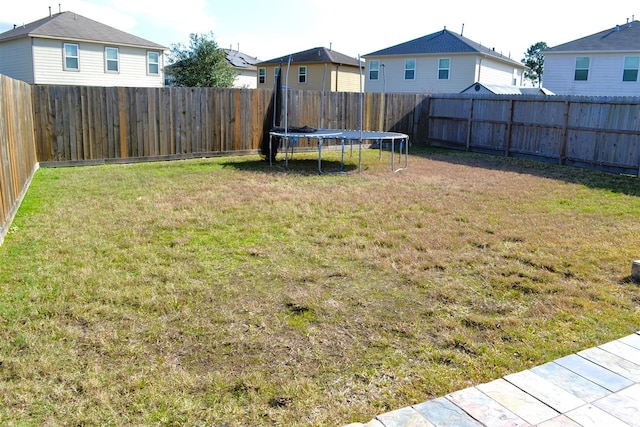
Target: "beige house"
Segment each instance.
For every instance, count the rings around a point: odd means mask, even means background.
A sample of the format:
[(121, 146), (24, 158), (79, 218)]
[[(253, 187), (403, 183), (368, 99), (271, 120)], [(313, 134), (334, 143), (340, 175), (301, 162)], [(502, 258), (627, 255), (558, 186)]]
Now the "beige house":
[(150, 87), (162, 87), (164, 83), (164, 69), (163, 58), (166, 47), (89, 19), (72, 12), (61, 12), (15, 28), (0, 34), (0, 73), (31, 84)]
[[(277, 74), (282, 66), (282, 85), (296, 90), (324, 90), (328, 92), (359, 92), (364, 82), (364, 68), (362, 68), (362, 78), (361, 73), (362, 61), (359, 65), (359, 60), (323, 47), (318, 47), (312, 49), (276, 58), (256, 64), (258, 69), (257, 88), (262, 89), (273, 88)], [(288, 70), (288, 80), (285, 82)]]

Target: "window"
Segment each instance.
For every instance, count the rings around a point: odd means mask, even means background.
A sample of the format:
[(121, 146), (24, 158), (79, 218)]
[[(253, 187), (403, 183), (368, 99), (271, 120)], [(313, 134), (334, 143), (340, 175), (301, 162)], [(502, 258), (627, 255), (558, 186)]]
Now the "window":
[(380, 61), (378, 60), (373, 60), (370, 62), (369, 69), (369, 79), (372, 80), (377, 80), (379, 79), (379, 75)]
[(302, 84), (307, 82), (307, 67), (305, 66), (300, 66), (298, 70), (298, 83), (300, 83)]
[(574, 79), (576, 81), (587, 81), (589, 72), (590, 58), (588, 57), (576, 57), (576, 63)]
[(159, 53), (150, 51), (148, 52), (147, 53), (147, 73), (150, 75), (159, 75)]
[(265, 84), (266, 82), (266, 68), (261, 67), (261, 68), (258, 69), (258, 83), (261, 84)]
[(63, 69), (69, 71), (79, 71), (79, 49), (78, 44), (64, 43), (63, 50), (64, 60), (63, 65)]
[(634, 82), (638, 81), (638, 73), (640, 66), (640, 57), (636, 56), (624, 57), (624, 62), (623, 81), (629, 81)]
[(438, 64), (438, 79), (441, 80), (447, 80), (449, 79), (450, 67), (450, 59), (439, 59)]
[(405, 67), (404, 76), (405, 80), (414, 80), (415, 78), (416, 60), (414, 59), (408, 59), (406, 60), (405, 61)]
[(119, 70), (119, 53), (118, 48), (106, 47), (105, 50), (105, 68), (106, 72), (112, 72), (117, 73)]
[(281, 67), (276, 67), (274, 70), (274, 81), (277, 80), (278, 76), (279, 76), (281, 71)]

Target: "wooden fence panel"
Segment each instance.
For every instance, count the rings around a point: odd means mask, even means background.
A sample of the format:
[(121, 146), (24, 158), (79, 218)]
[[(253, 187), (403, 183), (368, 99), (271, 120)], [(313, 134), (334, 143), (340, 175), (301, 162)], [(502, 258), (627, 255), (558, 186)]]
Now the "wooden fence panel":
[(31, 88), (28, 84), (0, 75), (0, 245), (2, 243), (11, 223), (38, 165), (37, 160), (34, 127), (34, 114), (32, 93)]

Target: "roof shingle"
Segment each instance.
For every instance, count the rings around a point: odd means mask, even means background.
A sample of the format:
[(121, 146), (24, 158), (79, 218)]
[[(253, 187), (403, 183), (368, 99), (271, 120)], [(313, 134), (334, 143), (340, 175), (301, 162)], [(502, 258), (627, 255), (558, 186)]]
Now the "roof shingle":
[(515, 63), (522, 67), (522, 64), (505, 56), (491, 48), (486, 47), (467, 38), (445, 29), (410, 41), (409, 41), (364, 55), (365, 58), (371, 56), (384, 56), (399, 55), (404, 56), (408, 55), (466, 53), (478, 53), (485, 54), (508, 61)]
[(0, 34), (0, 42), (27, 37), (37, 37), (61, 39), (73, 41), (81, 41), (105, 43), (166, 50), (166, 47), (95, 21), (72, 12), (66, 11), (15, 28)]
[(311, 49), (276, 58), (261, 62), (257, 65), (277, 64), (282, 63), (287, 63), (291, 56), (291, 63), (333, 63), (343, 65), (350, 65), (358, 68), (358, 60), (341, 53), (322, 47), (317, 47)]
[(616, 26), (592, 35), (588, 36), (556, 46), (545, 50), (544, 53), (551, 52), (588, 51), (590, 52), (597, 51), (601, 52), (614, 51), (640, 51), (640, 22), (636, 20), (625, 24)]

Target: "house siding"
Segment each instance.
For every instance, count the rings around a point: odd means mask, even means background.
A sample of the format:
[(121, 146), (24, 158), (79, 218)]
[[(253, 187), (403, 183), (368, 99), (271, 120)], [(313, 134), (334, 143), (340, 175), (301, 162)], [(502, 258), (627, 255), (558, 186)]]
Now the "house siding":
[(233, 86), (236, 88), (244, 88), (255, 89), (257, 86), (257, 72), (249, 70), (242, 70), (236, 69), (237, 74), (234, 80)]
[[(80, 71), (63, 71), (63, 55), (62, 51), (65, 41), (52, 39), (34, 39), (33, 51), (35, 84), (51, 84), (101, 86), (150, 87), (162, 87), (164, 82), (163, 75), (162, 52), (160, 52), (160, 74), (156, 76), (147, 75), (147, 68), (146, 57), (148, 49), (99, 44), (79, 42)], [(104, 51), (106, 46), (119, 48), (119, 73), (105, 73)]]
[(30, 37), (6, 42), (0, 44), (0, 74), (2, 74), (30, 84), (34, 84), (34, 76), (31, 59), (32, 52), (31, 41)]
[[(373, 92), (440, 93), (459, 93), (480, 79), (483, 83), (504, 84), (513, 85), (514, 75), (520, 74), (515, 67), (475, 54), (470, 55), (448, 54), (444, 53), (435, 55), (409, 57), (389, 56), (367, 57), (367, 64), (374, 60), (379, 60), (381, 65), (378, 80), (370, 80), (367, 65), (365, 83), (365, 92)], [(404, 80), (404, 65), (406, 59), (416, 59), (415, 80)], [(449, 78), (440, 80), (438, 76), (439, 59), (450, 58)]]
[[(287, 69), (287, 64), (283, 64), (282, 75), (282, 84), (297, 90), (315, 90), (319, 91), (323, 90), (323, 81), (325, 91), (342, 92), (356, 92), (360, 90), (360, 73), (357, 67), (345, 65), (329, 64), (317, 64), (292, 63), (289, 68), (288, 80), (285, 84)], [(257, 84), (257, 88), (273, 88), (274, 84), (274, 73), (277, 66), (270, 64), (264, 64), (257, 67), (266, 69), (266, 79), (264, 84)], [(298, 72), (300, 66), (307, 66), (307, 76), (306, 83), (298, 83)]]
[(488, 84), (514, 85), (514, 78), (516, 82), (517, 87), (522, 84), (522, 72), (507, 64), (492, 60), (489, 58), (482, 58), (481, 63), (479, 63), (479, 68), (481, 65), (480, 73), (480, 77), (477, 81)]
[[(640, 81), (630, 82), (623, 82), (624, 56), (640, 56), (640, 52), (593, 53), (585, 52), (572, 52), (574, 53), (558, 54), (546, 53), (543, 80), (544, 87), (559, 95), (606, 96), (640, 96)], [(586, 56), (590, 58), (589, 76), (587, 81), (574, 81), (575, 61), (577, 56)]]

